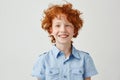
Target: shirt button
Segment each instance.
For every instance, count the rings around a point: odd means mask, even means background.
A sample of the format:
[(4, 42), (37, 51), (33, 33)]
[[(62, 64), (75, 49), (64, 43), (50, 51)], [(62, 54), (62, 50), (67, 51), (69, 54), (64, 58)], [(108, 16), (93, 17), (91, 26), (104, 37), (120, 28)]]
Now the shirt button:
[(82, 71), (79, 71), (79, 73), (82, 73)]
[(52, 74), (52, 71), (49, 72)]
[(67, 78), (67, 76), (65, 75), (62, 77)]
[(62, 63), (65, 65), (66, 63), (67, 62)]
[(43, 74), (41, 71), (40, 74)]

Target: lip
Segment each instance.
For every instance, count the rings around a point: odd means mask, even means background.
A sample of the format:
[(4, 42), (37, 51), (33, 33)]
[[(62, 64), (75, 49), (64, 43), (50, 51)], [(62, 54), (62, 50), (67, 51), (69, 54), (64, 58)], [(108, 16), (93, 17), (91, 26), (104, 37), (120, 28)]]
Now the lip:
[(66, 34), (60, 34), (62, 35), (57, 35), (62, 38), (67, 38), (69, 36)]

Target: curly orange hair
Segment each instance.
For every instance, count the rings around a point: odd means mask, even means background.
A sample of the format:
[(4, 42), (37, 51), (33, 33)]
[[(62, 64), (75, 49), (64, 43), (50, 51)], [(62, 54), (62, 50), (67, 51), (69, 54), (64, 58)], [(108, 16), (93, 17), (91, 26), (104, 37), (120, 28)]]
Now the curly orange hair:
[[(46, 29), (49, 34), (51, 33), (50, 29), (52, 26), (52, 20), (59, 15), (62, 14), (66, 15), (67, 18), (69, 22), (70, 22), (74, 25), (74, 29), (75, 35), (73, 36), (74, 38), (77, 37), (78, 33), (78, 32), (81, 28), (83, 25), (83, 21), (80, 16), (81, 14), (79, 10), (75, 9), (72, 8), (72, 4), (70, 3), (65, 3), (67, 4), (59, 5), (53, 5), (46, 10), (44, 12), (45, 16), (43, 18), (42, 23), (42, 27), (45, 31)], [(51, 42), (54, 43), (55, 43), (55, 38), (53, 36), (49, 36), (51, 37)]]

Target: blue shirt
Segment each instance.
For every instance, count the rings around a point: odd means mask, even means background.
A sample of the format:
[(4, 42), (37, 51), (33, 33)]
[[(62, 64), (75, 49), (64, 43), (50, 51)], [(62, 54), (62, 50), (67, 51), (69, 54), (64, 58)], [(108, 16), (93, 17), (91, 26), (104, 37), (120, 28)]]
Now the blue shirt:
[(72, 51), (71, 55), (67, 58), (65, 58), (65, 56), (63, 52), (61, 51), (54, 45), (50, 51), (46, 52), (38, 57), (33, 67), (32, 74), (32, 76), (39, 78), (42, 80), (83, 80), (87, 77), (90, 77), (97, 74), (97, 70), (96, 69), (93, 61), (91, 57), (88, 53), (81, 51), (77, 50), (76, 48), (72, 46)]

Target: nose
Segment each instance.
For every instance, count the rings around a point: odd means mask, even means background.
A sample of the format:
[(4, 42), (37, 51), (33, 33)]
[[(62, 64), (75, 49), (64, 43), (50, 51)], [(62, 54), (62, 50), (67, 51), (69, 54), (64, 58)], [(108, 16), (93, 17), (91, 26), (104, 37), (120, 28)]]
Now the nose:
[(60, 32), (66, 32), (66, 29), (64, 25), (63, 24), (60, 28)]

